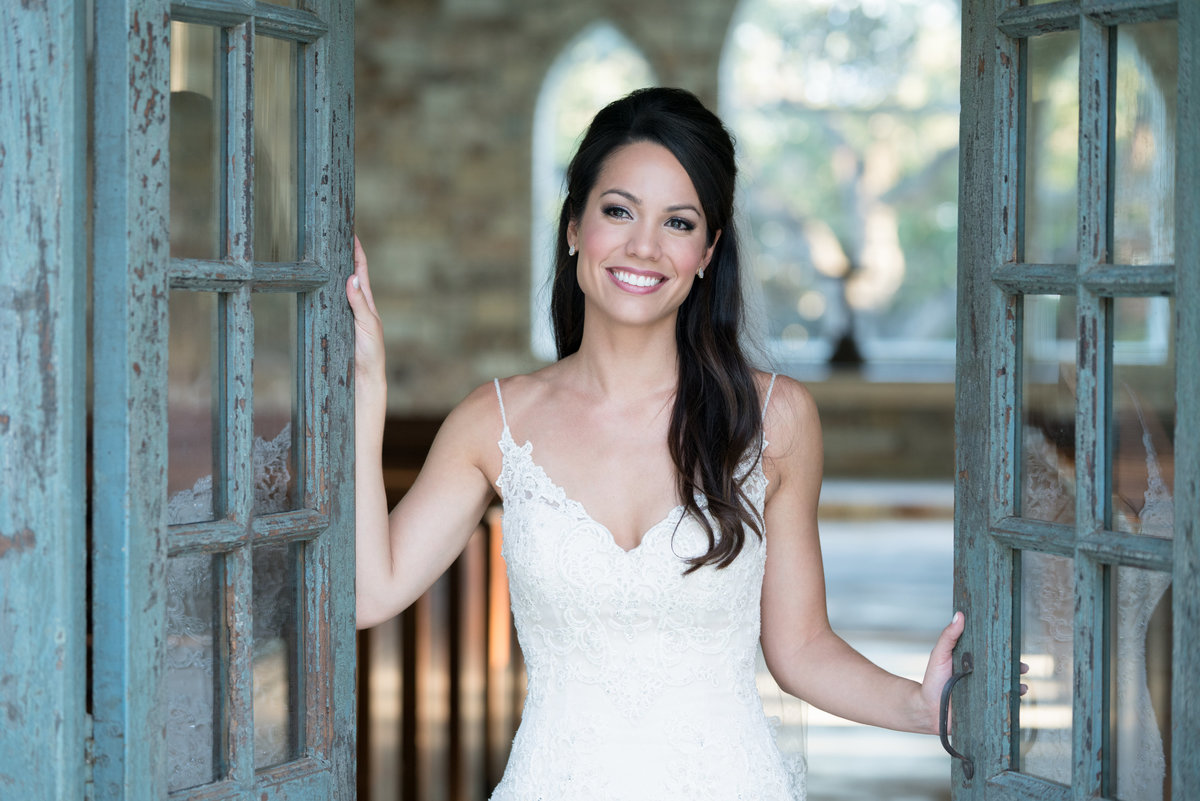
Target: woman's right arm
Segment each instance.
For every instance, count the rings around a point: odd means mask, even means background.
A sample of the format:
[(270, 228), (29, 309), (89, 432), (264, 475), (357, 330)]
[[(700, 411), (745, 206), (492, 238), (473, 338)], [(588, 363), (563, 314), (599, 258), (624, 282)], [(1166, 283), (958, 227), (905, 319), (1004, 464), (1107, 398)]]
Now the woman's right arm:
[(482, 444), (495, 437), (498, 423), (495, 396), (484, 386), (474, 392), (447, 417), (413, 486), (389, 515), (382, 471), (382, 441), (387, 402), (382, 325), (371, 294), (366, 260), (361, 245), (355, 238), (355, 271), (347, 283), (347, 296), (355, 317), (355, 350), (356, 612), (359, 629), (385, 621), (410, 605), (444, 572), (466, 545), (494, 494), (483, 468)]

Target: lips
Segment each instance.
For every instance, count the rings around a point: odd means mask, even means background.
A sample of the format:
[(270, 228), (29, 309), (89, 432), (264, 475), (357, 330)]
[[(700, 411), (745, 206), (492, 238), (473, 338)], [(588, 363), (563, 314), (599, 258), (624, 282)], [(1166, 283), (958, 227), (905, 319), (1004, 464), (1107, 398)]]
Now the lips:
[(625, 288), (644, 291), (655, 287), (665, 281), (665, 277), (657, 274), (636, 272), (625, 269), (610, 269), (609, 273), (617, 283)]

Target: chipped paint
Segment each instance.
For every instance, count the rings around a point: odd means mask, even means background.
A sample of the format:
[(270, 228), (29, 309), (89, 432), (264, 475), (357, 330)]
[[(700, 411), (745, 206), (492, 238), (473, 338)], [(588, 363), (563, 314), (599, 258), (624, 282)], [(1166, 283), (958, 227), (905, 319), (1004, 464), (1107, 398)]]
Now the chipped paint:
[(0, 224), (4, 280), (0, 292), (0, 326), (10, 338), (0, 368), (0, 468), (0, 648), (0, 797), (37, 800), (83, 797), (82, 753), (86, 671), (84, 480), (83, 282), (85, 131), (83, 30), (74, 0), (41, 0), (0, 5), (0, 188)]
[[(168, 533), (164, 524), (167, 306), (171, 268), (166, 217), (170, 154), (167, 149), (169, 18), (168, 0), (109, 0), (95, 4), (95, 310), (96, 415), (93, 525), (95, 574), (109, 578), (94, 584), (94, 788), (84, 792), (83, 721), (83, 633), (55, 620), (35, 632), (49, 645), (32, 684), (17, 683), (20, 702), (7, 703), (10, 675), (0, 677), (6, 699), (2, 714), (22, 724), (0, 728), (0, 752), (8, 754), (13, 730), (24, 738), (33, 716), (60, 739), (42, 744), (34, 767), (65, 775), (16, 776), (0, 767), (0, 795), (31, 798), (165, 798), (164, 627)], [(235, 189), (228, 192), (230, 261), (216, 276), (233, 309), (222, 335), (230, 356), (218, 392), (225, 407), (229, 516), (219, 524), (239, 526), (237, 543), (211, 541), (206, 547), (223, 552), (225, 642), (229, 675), (220, 704), (230, 779), (254, 796), (352, 799), (354, 794), (353, 458), (350, 323), (341, 292), (348, 268), (353, 201), (352, 1), (313, 0), (329, 21), (303, 10), (288, 15), (317, 21), (304, 71), (311, 82), (303, 96), (315, 104), (305, 153), (321, 188), (310, 182), (305, 257), (314, 261), (303, 275), (308, 352), (302, 371), (303, 491), (309, 528), (286, 535), (308, 540), (305, 668), (309, 766), (262, 779), (255, 773), (252, 716), (252, 584), (249, 541), (258, 535), (252, 513), (253, 322), (250, 309), (252, 148), (248, 114), (230, 116), (229, 168)], [(57, 270), (87, 261), (65, 244), (84, 215), (61, 198), (82, 200), (84, 193), (58, 187), (55, 202), (33, 204), (42, 212), (14, 216), (36, 250), (42, 275), (14, 290), (0, 289), (0, 317), (25, 316), (34, 324), (20, 327), (29, 381), (8, 382), (0, 393), (0, 427), (6, 452), (33, 439), (46, 490), (63, 480), (83, 481), (83, 454), (63, 451), (62, 431), (37, 423), (82, 413), (83, 404), (73, 397), (83, 355), (72, 369), (61, 357), (84, 337)], [(67, 571), (43, 585), (65, 593), (81, 626), (85, 536), (79, 523), (68, 539), (39, 521), (83, 511), (71, 508), (65, 496), (42, 498), (38, 513), (16, 524), (0, 517), (0, 599), (6, 618), (12, 608), (8, 565), (38, 562), (38, 569)], [(63, 99), (42, 77), (28, 82), (21, 107), (0, 121), (0, 166), (23, 159), (31, 167), (62, 144), (44, 112)], [(230, 71), (251, 70), (249, 23), (229, 26)], [(46, 21), (81, 21), (74, 0), (26, 0), (23, 8), (45, 8)], [(46, 58), (57, 66), (65, 53), (82, 64), (81, 29), (63, 47), (52, 42)], [(0, 60), (28, 59), (28, 51), (10, 48), (11, 26), (4, 26)], [(250, 81), (234, 81), (231, 103), (248, 107)], [(9, 214), (10, 182), (0, 182), (0, 214)], [(44, 552), (73, 559), (21, 559), (22, 554)], [(330, 126), (327, 111), (336, 105), (349, 111)], [(68, 677), (51, 689), (48, 677), (57, 671)], [(0, 82), (0, 98), (12, 109), (6, 82)], [(28, 75), (28, 63), (0, 75)]]
[[(1011, 686), (1014, 592), (1012, 561), (1017, 549), (1038, 548), (1053, 536), (1038, 524), (1013, 517), (1019, 480), (1021, 316), (1012, 314), (1012, 301), (1026, 294), (1073, 294), (1078, 298), (1076, 336), (1076, 500), (1074, 541), (1076, 570), (1073, 634), (1076, 641), (1073, 752), (1077, 755), (1072, 785), (1077, 797), (1098, 797), (1103, 790), (1106, 687), (1104, 563), (1153, 565), (1155, 569), (1170, 569), (1167, 553), (1186, 555), (1191, 564), (1174, 563), (1175, 606), (1172, 751), (1175, 789), (1200, 786), (1199, 729), (1178, 723), (1187, 704), (1191, 721), (1200, 720), (1195, 692), (1200, 672), (1196, 628), (1200, 623), (1200, 543), (1177, 524), (1174, 548), (1156, 550), (1103, 534), (1110, 487), (1112, 314), (1110, 296), (1174, 294), (1179, 321), (1177, 337), (1178, 439), (1175, 452), (1176, 502), (1196, 509), (1200, 480), (1200, 376), (1200, 272), (1189, 268), (1200, 262), (1200, 235), (1188, 228), (1189, 245), (1177, 245), (1180, 269), (1109, 265), (1111, 156), (1112, 24), (1180, 15), (1180, 109), (1197, 94), (1196, 67), (1183, 45), (1200, 41), (1200, 4), (1137, 0), (1119, 3), (1035, 4), (965, 0), (963, 64), (996, 51), (997, 75), (988, 77), (982, 68), (963, 78), (959, 269), (960, 309), (957, 406), (956, 597), (971, 609), (987, 609), (991, 620), (968, 627), (961, 645), (987, 657), (978, 667), (988, 679), (969, 688), (963, 705), (972, 728), (963, 750), (987, 767), (988, 783), (955, 780), (955, 799), (993, 800), (1011, 767), (1010, 725), (1013, 709), (999, 688)], [(1020, 107), (1021, 68), (1016, 47), (1026, 37), (1065, 28), (1079, 30), (1080, 76), (1077, 265), (1019, 265), (1021, 222), (1010, 213), (1022, 207), (1008, 179), (1025, 169), (1018, 144), (1028, 110)], [(1200, 199), (1199, 104), (1190, 103), (1191, 122), (1179, 121), (1178, 153), (1177, 204), (1192, 215)], [(986, 408), (987, 431), (977, 422)], [(1000, 270), (1002, 257), (1014, 268)]]
[(0, 559), (28, 551), (33, 550), (37, 543), (37, 537), (31, 529), (24, 529), (10, 535), (0, 534)]

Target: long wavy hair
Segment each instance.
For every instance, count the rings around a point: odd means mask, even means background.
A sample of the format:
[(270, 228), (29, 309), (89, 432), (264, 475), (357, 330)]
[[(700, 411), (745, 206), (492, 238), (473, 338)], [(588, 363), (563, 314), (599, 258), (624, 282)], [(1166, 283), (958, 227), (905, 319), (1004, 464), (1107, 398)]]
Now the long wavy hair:
[[(707, 245), (717, 242), (703, 279), (695, 281), (677, 316), (678, 382), (669, 430), (669, 448), (678, 477), (678, 491), (686, 510), (700, 521), (709, 538), (708, 552), (688, 560), (688, 573), (708, 564), (726, 568), (742, 550), (747, 528), (762, 538), (764, 521), (747, 498), (738, 469), (745, 454), (762, 443), (762, 424), (757, 385), (740, 341), (743, 310), (738, 244), (733, 209), (736, 168), (733, 139), (720, 120), (693, 95), (677, 88), (640, 89), (602, 109), (594, 118), (567, 170), (567, 193), (560, 213), (551, 299), (551, 314), (559, 359), (578, 351), (583, 335), (584, 295), (578, 284), (576, 258), (568, 253), (566, 235), (569, 223), (579, 219), (606, 160), (617, 149), (636, 142), (652, 142), (668, 149), (688, 174), (700, 200), (707, 225)], [(697, 493), (705, 497), (707, 515), (695, 498)]]

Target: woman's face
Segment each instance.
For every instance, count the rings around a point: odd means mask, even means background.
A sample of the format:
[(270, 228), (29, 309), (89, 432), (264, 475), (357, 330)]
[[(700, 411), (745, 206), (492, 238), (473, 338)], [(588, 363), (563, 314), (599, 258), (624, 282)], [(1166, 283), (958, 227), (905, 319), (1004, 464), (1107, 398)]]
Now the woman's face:
[(647, 324), (675, 317), (700, 269), (708, 264), (720, 232), (707, 244), (707, 224), (698, 195), (687, 173), (669, 150), (652, 142), (635, 142), (613, 151), (604, 164), (579, 217), (568, 225), (567, 241), (578, 249), (577, 277), (586, 299), (587, 315), (602, 314), (626, 324)]

